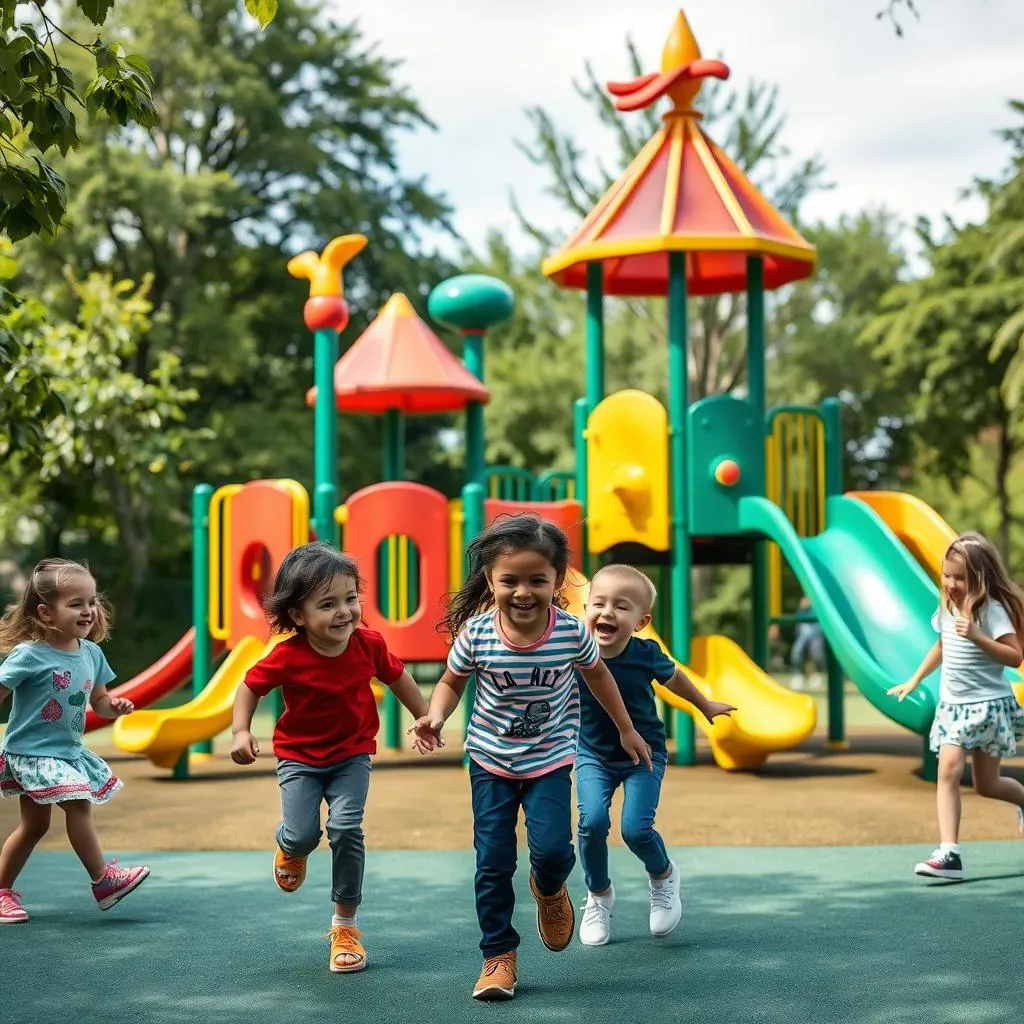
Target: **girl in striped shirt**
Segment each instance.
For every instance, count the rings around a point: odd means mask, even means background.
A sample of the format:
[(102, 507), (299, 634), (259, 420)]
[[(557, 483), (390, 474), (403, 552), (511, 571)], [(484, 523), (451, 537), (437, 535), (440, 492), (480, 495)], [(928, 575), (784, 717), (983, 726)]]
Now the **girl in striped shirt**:
[(471, 543), (468, 551), (470, 572), (461, 590), (453, 596), (444, 623), (453, 640), (446, 670), (433, 692), (428, 713), (413, 724), (417, 746), (422, 752), (440, 746), (443, 725), (456, 708), (472, 674), (477, 680), (467, 736), (477, 859), (475, 890), (484, 966), (472, 996), (478, 999), (510, 999), (515, 994), (518, 935), (512, 924), (519, 808), (525, 813), (531, 867), (530, 888), (537, 905), (538, 932), (545, 947), (558, 952), (568, 947), (575, 930), (574, 910), (565, 883), (574, 865), (570, 776), (581, 721), (576, 669), (619, 729), (620, 742), (628, 759), (651, 767), (650, 749), (632, 725), (616, 685), (583, 622), (563, 610), (560, 594), (569, 562), (568, 540), (557, 527), (530, 514), (500, 518)]
[(960, 535), (949, 547), (943, 559), (941, 603), (931, 622), (939, 638), (910, 680), (887, 691), (902, 700), (940, 665), (940, 697), (930, 735), (930, 748), (938, 754), (937, 804), (940, 844), (929, 859), (916, 865), (916, 874), (959, 881), (964, 875), (958, 838), (961, 818), (960, 784), (967, 752), (971, 752), (973, 783), (978, 794), (1016, 805), (1019, 829), (1024, 832), (1024, 785), (1000, 774), (1001, 758), (1016, 756), (1018, 741), (1024, 739), (1024, 712), (1018, 704), (1004, 669), (1021, 665), (1024, 630), (1024, 596), (1010, 578), (994, 546), (978, 532)]

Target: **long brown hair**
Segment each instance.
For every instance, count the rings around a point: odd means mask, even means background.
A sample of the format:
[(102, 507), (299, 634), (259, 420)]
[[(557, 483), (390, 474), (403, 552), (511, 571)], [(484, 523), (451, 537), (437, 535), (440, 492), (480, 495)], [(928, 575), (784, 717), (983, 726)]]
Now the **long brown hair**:
[[(982, 610), (988, 600), (998, 601), (1007, 611), (1019, 640), (1024, 644), (1024, 592), (1010, 577), (995, 546), (984, 536), (976, 532), (960, 534), (947, 548), (944, 558), (957, 557), (963, 561), (965, 568), (967, 593), (960, 614), (979, 622)], [(948, 613), (953, 614), (953, 606), (948, 593), (943, 586), (942, 597), (942, 606)]]
[[(53, 608), (62, 590), (73, 577), (93, 577), (87, 566), (70, 560), (56, 558), (42, 560), (34, 567), (19, 603), (9, 606), (0, 623), (0, 652), (8, 652), (22, 642), (42, 642), (48, 639), (51, 629), (39, 618), (38, 607), (41, 603)], [(87, 638), (98, 643), (108, 638), (112, 613), (99, 593), (92, 627)]]

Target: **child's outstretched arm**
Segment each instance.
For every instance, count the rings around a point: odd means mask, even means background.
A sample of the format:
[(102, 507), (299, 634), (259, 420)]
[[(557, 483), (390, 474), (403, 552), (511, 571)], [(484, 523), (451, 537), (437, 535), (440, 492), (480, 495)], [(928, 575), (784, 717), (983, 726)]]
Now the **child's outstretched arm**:
[(677, 666), (675, 674), (665, 685), (669, 691), (686, 700), (705, 716), (708, 722), (713, 722), (718, 715), (728, 715), (737, 708), (727, 703), (711, 700), (704, 695), (684, 672)]
[(650, 747), (634, 727), (613, 676), (602, 659), (595, 666), (585, 669), (579, 666), (578, 671), (595, 697), (618, 728), (620, 736), (620, 743), (634, 764), (638, 764), (641, 760), (652, 770), (651, 754)]
[(237, 689), (233, 705), (232, 728), (233, 739), (231, 757), (234, 762), (241, 765), (254, 763), (259, 753), (259, 747), (251, 732), (251, 723), (260, 698), (243, 682)]
[(942, 657), (942, 651), (941, 638), (935, 643), (909, 681), (892, 687), (887, 691), (887, 695), (896, 696), (901, 701), (918, 687), (923, 679), (932, 673), (941, 665)]
[(127, 698), (110, 695), (105, 685), (96, 685), (90, 695), (90, 703), (96, 714), (104, 718), (113, 719), (131, 713), (134, 709), (133, 702)]
[(388, 686), (403, 706), (407, 708), (414, 718), (418, 719), (427, 715), (429, 709), (427, 701), (422, 695), (416, 682), (407, 669), (404, 669), (400, 677)]
[(469, 677), (456, 674), (447, 668), (433, 689), (427, 711), (413, 723), (408, 732), (415, 734), (415, 746), (422, 754), (444, 745), (441, 734), (444, 724), (457, 707), (465, 690)]

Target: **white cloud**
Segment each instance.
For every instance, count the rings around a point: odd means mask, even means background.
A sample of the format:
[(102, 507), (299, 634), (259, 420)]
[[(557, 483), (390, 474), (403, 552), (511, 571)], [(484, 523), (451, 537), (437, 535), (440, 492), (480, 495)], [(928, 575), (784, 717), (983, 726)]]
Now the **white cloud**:
[[(920, 214), (935, 218), (948, 211), (961, 219), (978, 211), (977, 205), (958, 200), (959, 192), (976, 175), (994, 175), (1004, 168), (1007, 151), (994, 132), (1009, 123), (1008, 98), (1024, 98), (1024, 4), (1017, 0), (918, 0), (922, 21), (906, 19), (903, 39), (873, 16), (883, 0), (691, 0), (684, 7), (705, 56), (721, 56), (731, 67), (733, 84), (742, 85), (752, 78), (779, 85), (779, 108), (788, 114), (787, 141), (796, 157), (820, 153), (836, 189), (812, 197), (805, 213), (825, 220), (869, 206), (888, 206), (909, 224)], [(400, 156), (406, 174), (425, 174), (432, 185), (448, 194), (456, 209), (455, 225), (471, 244), (479, 246), (488, 228), (515, 230), (508, 195), (511, 188), (532, 219), (557, 217), (558, 209), (544, 194), (545, 178), (518, 150), (513, 141), (531, 139), (524, 108), (542, 105), (561, 127), (572, 127), (584, 148), (611, 161), (608, 141), (572, 87), (589, 59), (600, 81), (628, 77), (623, 40), (632, 35), (649, 70), (655, 70), (677, 6), (651, 2), (624, 4), (619, 0), (349, 0), (328, 0), (327, 6), (343, 19), (356, 19), (383, 54), (404, 62), (399, 74), (440, 129), (403, 139)]]

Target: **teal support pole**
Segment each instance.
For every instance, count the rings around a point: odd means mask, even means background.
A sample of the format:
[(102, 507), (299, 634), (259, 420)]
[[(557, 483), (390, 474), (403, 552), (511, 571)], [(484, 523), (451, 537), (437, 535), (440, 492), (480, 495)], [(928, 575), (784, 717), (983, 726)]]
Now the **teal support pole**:
[(581, 563), (589, 576), (589, 544), (587, 522), (588, 496), (588, 474), (586, 433), (589, 413), (588, 398), (580, 398), (575, 401), (573, 410), (574, 418), (575, 474), (576, 500), (582, 504), (583, 514)]
[(604, 290), (603, 265), (600, 261), (587, 264), (587, 305), (586, 328), (586, 394), (589, 414), (605, 396), (604, 324), (603, 309), (603, 294)]
[[(683, 664), (689, 664), (691, 652), (691, 578), (692, 554), (688, 523), (688, 467), (687, 463), (688, 355), (686, 253), (669, 253), (668, 321), (669, 403), (672, 573), (670, 585), (671, 605), (671, 645), (676, 658)], [(695, 739), (693, 718), (679, 711), (676, 720), (676, 764), (691, 765), (695, 762)]]
[[(764, 266), (762, 257), (750, 256), (747, 260), (747, 363), (748, 399), (754, 410), (754, 417), (764, 435), (766, 427), (765, 392), (765, 319)], [(755, 663), (766, 670), (769, 663), (768, 621), (769, 617), (769, 572), (767, 543), (763, 540), (754, 541), (751, 580), (751, 608), (752, 652)], [(764, 449), (763, 443), (756, 466), (750, 469), (755, 476), (753, 483), (758, 493), (764, 493), (766, 487)]]
[[(467, 405), (466, 414), (466, 482), (483, 484), (485, 465), (484, 406), (478, 402), (472, 402)], [(463, 361), (467, 369), (483, 383), (484, 377), (484, 337), (482, 332), (463, 332), (464, 348)]]
[[(404, 475), (405, 422), (403, 414), (397, 409), (387, 409), (384, 416), (384, 453), (383, 476), (385, 482), (401, 480)], [(384, 708), (385, 742), (388, 749), (400, 750), (402, 746), (401, 713), (400, 703), (390, 687), (384, 686)], [(381, 549), (382, 558), (381, 562), (382, 582), (381, 593), (384, 593), (383, 584), (390, 580), (390, 546), (384, 545)], [(398, 594), (388, 594), (388, 607), (397, 606)]]
[[(194, 696), (198, 695), (207, 684), (212, 657), (212, 648), (209, 627), (210, 610), (209, 601), (209, 571), (210, 559), (209, 536), (209, 510), (214, 487), (204, 483), (195, 486), (192, 493), (192, 602), (194, 637), (192, 661), (192, 688)], [(176, 778), (187, 778), (189, 771), (189, 751), (185, 751), (173, 772)], [(205, 740), (192, 746), (191, 753), (208, 755), (212, 753), (212, 740)]]
[(314, 503), (313, 528), (318, 539), (339, 547), (340, 531), (335, 518), (335, 510), (338, 503), (338, 485), (337, 412), (334, 393), (333, 372), (338, 356), (338, 332), (331, 328), (316, 330), (314, 338), (314, 381), (316, 389), (316, 400), (314, 414)]

